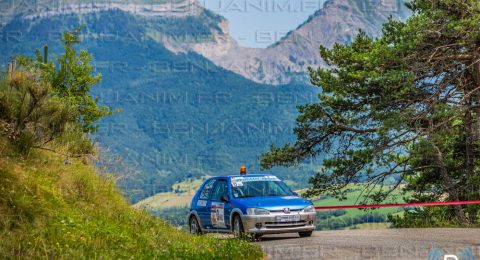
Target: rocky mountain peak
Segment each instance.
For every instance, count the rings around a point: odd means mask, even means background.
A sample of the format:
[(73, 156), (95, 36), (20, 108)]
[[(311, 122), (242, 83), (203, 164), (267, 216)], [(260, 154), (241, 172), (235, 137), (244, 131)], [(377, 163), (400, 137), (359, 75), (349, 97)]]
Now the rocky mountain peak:
[(265, 49), (241, 47), (228, 33), (228, 29), (223, 27), (223, 34), (216, 34), (214, 41), (195, 44), (192, 49), (211, 60), (218, 65), (235, 72), (254, 81), (264, 83), (276, 85), (289, 83), (295, 75), (303, 74), (309, 66), (317, 66), (322, 63), (319, 53), (319, 45), (330, 47), (335, 43), (347, 43), (353, 39), (360, 29), (373, 37), (381, 35), (382, 24), (391, 16), (395, 19), (404, 20), (411, 14), (404, 4), (405, 0), (329, 0), (324, 4), (323, 8), (319, 10), (300, 26), (286, 35), (283, 39)]
[[(158, 0), (154, 1), (142, 0), (127, 1), (121, 0), (97, 1), (85, 0), (28, 0), (22, 1), (0, 0), (1, 10), (7, 10), (0, 15), (0, 21), (3, 25), (18, 15), (27, 20), (66, 15), (84, 15), (115, 10), (131, 15), (138, 21), (145, 32), (143, 37), (159, 42), (172, 52), (177, 53), (197, 52), (217, 65), (256, 82), (274, 85), (287, 84), (297, 77), (304, 78), (308, 66), (318, 66), (322, 64), (319, 54), (319, 45), (330, 47), (335, 43), (347, 43), (353, 39), (360, 29), (372, 36), (380, 35), (383, 23), (391, 16), (395, 19), (405, 19), (410, 13), (403, 3), (407, 0), (328, 0), (321, 9), (316, 12), (306, 21), (276, 43), (266, 48), (249, 48), (240, 46), (229, 33), (229, 25), (227, 20), (202, 7), (197, 0)], [(197, 35), (199, 26), (193, 25), (180, 28), (178, 24), (186, 25), (192, 23), (188, 18), (195, 18), (197, 23), (201, 23), (201, 35)], [(187, 37), (177, 37), (180, 29)]]

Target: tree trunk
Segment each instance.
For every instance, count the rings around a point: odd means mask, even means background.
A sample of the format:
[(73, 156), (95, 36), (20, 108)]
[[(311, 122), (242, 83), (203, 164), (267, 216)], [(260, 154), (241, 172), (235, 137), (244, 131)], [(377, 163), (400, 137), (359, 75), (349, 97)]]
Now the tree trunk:
[[(478, 88), (480, 88), (480, 53), (477, 51), (475, 51), (474, 60), (471, 62), (477, 62), (474, 64), (472, 64), (473, 70), (472, 72), (473, 80), (475, 84), (474, 88), (476, 88), (477, 90), (476, 93), (475, 102), (469, 104), (471, 105), (475, 105), (476, 118), (476, 129), (472, 129), (470, 138), (473, 145), (479, 140), (480, 136), (480, 91)], [(474, 208), (469, 214), (469, 219), (471, 224), (477, 224), (477, 212)], [(479, 191), (477, 186), (470, 183), (472, 181), (470, 178), (469, 184), (468, 182), (469, 189), (468, 191), (472, 194), (478, 193)], [(473, 158), (473, 165), (474, 171), (470, 177), (471, 178), (475, 177), (475, 160), (478, 158)], [(473, 147), (473, 151), (474, 156), (478, 154), (476, 150), (475, 152), (476, 147)]]
[[(474, 163), (475, 160), (474, 155), (474, 138), (473, 119), (471, 111), (467, 109), (465, 116), (465, 158), (466, 182), (467, 188), (470, 192), (470, 184), (471, 179), (474, 175), (475, 164)], [(470, 98), (466, 106), (469, 108), (471, 107), (471, 103)]]
[[(475, 135), (473, 116), (470, 109), (467, 109), (465, 116), (465, 164), (464, 162), (465, 170), (465, 174), (462, 178), (462, 182), (464, 182), (464, 191), (462, 191), (465, 200), (470, 200), (473, 193), (475, 193), (475, 186), (472, 182), (475, 175), (475, 160), (476, 160), (474, 151), (475, 147), (475, 142), (477, 139)], [(468, 216), (468, 220), (470, 224), (476, 224), (476, 209), (472, 210), (467, 210)], [(470, 98), (465, 105), (467, 108), (472, 108), (472, 101)]]
[[(476, 53), (472, 62), (477, 62), (474, 64), (472, 64), (472, 69), (468, 71), (470, 71), (472, 75), (475, 85), (474, 89), (476, 89), (480, 88), (480, 54)], [(477, 90), (476, 93), (476, 103), (475, 101), (476, 107), (477, 128), (477, 131), (475, 132), (475, 136), (479, 136), (480, 134), (478, 131), (480, 131), (480, 90)]]
[[(458, 192), (452, 180), (449, 175), (445, 164), (443, 158), (443, 154), (436, 144), (434, 144), (435, 152), (434, 154), (440, 170), (440, 176), (445, 187), (449, 195), (449, 199), (452, 201), (459, 201), (459, 197)], [(464, 211), (461, 205), (454, 205), (455, 212), (458, 220), (460, 224), (464, 226), (468, 224), (466, 220)]]

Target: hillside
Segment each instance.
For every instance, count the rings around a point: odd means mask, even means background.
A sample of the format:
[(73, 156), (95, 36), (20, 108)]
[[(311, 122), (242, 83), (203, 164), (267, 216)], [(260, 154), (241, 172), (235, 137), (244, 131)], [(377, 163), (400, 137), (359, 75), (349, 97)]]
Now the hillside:
[(176, 259), (182, 258), (199, 259), (232, 258), (258, 259), (263, 257), (260, 248), (242, 241), (212, 238), (204, 236), (194, 236), (178, 230), (146, 213), (132, 209), (115, 187), (112, 178), (105, 174), (99, 176), (91, 165), (81, 160), (71, 159), (69, 164), (64, 163), (64, 157), (48, 152), (34, 152), (29, 159), (20, 159), (0, 138), (0, 213), (0, 257), (10, 259)]

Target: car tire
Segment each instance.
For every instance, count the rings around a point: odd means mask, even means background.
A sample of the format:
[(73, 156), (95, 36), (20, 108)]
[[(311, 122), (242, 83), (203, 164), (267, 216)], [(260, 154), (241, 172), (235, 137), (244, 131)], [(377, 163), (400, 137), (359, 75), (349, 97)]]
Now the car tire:
[(252, 240), (255, 241), (259, 241), (262, 236), (263, 238), (263, 234), (252, 234)]
[(313, 231), (307, 231), (305, 232), (299, 232), (299, 236), (302, 237), (310, 237), (312, 235)]
[(235, 215), (234, 220), (233, 218), (233, 223), (232, 227), (234, 236), (235, 238), (239, 239), (244, 237), (244, 230), (242, 221), (240, 216), (239, 215)]
[(202, 231), (200, 225), (196, 217), (195, 216), (191, 216), (189, 222), (189, 229), (191, 234), (200, 235), (204, 233)]

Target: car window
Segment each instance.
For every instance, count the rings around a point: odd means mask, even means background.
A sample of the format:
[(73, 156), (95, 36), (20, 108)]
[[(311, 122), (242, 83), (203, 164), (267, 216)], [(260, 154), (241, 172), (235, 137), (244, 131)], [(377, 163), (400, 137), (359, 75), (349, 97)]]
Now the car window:
[(212, 192), (214, 184), (216, 180), (214, 178), (213, 180), (209, 180), (204, 186), (199, 197), (199, 199), (204, 200), (208, 200)]
[(274, 176), (254, 176), (250, 177), (246, 176), (247, 177), (238, 177), (232, 178), (232, 189), (233, 197), (238, 198), (252, 197), (275, 196), (291, 196), (295, 195), (288, 186), (276, 177)]
[(217, 201), (221, 201), (222, 196), (226, 195), (228, 194), (228, 190), (227, 181), (225, 180), (218, 180), (215, 184), (212, 197), (210, 198), (213, 200)]

